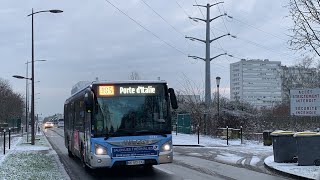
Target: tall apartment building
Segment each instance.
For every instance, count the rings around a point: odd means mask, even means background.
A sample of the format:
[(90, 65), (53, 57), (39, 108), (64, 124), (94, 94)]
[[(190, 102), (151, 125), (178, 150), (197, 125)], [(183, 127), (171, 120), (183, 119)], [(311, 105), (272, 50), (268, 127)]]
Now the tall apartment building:
[(281, 83), (281, 61), (270, 61), (266, 59), (264, 60), (255, 59), (249, 60), (242, 59), (241, 61), (234, 63), (230, 64), (230, 100), (236, 100), (245, 101), (249, 103), (258, 108), (266, 107), (271, 108), (278, 103), (282, 102)]

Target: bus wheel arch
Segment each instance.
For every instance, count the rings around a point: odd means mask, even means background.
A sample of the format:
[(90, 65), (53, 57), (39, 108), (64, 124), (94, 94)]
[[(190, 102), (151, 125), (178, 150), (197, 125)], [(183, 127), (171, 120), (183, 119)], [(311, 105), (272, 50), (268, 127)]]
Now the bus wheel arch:
[(71, 150), (70, 151), (71, 146), (70, 148), (70, 141), (71, 143), (69, 136), (67, 136), (67, 140), (68, 144), (67, 143), (68, 151), (68, 156), (70, 157), (74, 157), (74, 156)]

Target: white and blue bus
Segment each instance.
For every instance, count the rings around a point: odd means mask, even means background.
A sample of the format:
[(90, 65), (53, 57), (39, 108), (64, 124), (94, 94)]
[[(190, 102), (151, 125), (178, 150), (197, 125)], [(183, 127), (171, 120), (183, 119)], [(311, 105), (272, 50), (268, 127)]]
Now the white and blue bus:
[(64, 121), (65, 145), (68, 150), (69, 157), (75, 156), (81, 159), (83, 165), (93, 169), (96, 168), (133, 165), (141, 165), (147, 167), (154, 165), (165, 163), (172, 163), (173, 157), (171, 127), (171, 106), (174, 110), (178, 107), (176, 97), (173, 89), (167, 87), (167, 83), (163, 81), (120, 81), (116, 82), (94, 82), (81, 89), (65, 101), (64, 108)]

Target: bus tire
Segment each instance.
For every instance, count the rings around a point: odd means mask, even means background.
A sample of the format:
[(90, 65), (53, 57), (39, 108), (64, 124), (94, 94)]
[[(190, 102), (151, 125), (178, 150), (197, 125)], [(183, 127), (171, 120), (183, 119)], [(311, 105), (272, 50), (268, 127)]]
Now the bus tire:
[(153, 165), (151, 164), (147, 164), (142, 167), (146, 170), (152, 170), (153, 169)]
[(71, 159), (73, 156), (73, 155), (71, 151), (70, 151), (68, 147), (68, 155)]
[(92, 169), (86, 164), (85, 160), (83, 147), (81, 144), (81, 153), (80, 151), (81, 155), (81, 162), (83, 167), (86, 171), (90, 171)]
[[(68, 142), (67, 148), (68, 148), (68, 156), (71, 157), (71, 158), (75, 156), (72, 153), (69, 148), (70, 148), (69, 142), (70, 142), (69, 140), (67, 141)], [(68, 138), (69, 139), (69, 138)]]

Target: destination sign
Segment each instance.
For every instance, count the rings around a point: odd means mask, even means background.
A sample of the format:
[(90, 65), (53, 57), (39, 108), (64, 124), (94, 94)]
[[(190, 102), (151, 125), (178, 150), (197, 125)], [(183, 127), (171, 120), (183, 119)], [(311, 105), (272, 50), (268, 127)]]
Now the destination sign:
[(114, 86), (99, 86), (99, 93), (98, 91), (99, 95), (106, 96), (114, 96)]
[(99, 85), (97, 89), (98, 89), (98, 95), (101, 96), (148, 96), (157, 95), (162, 93), (164, 89), (164, 87), (165, 86), (156, 84), (157, 85), (130, 85), (126, 84), (122, 85), (121, 84), (119, 85)]
[(120, 85), (119, 89), (120, 87), (120, 94), (154, 94), (156, 93), (156, 89), (152, 86), (146, 86), (148, 87), (141, 86), (135, 87), (137, 88), (133, 87), (121, 87)]

